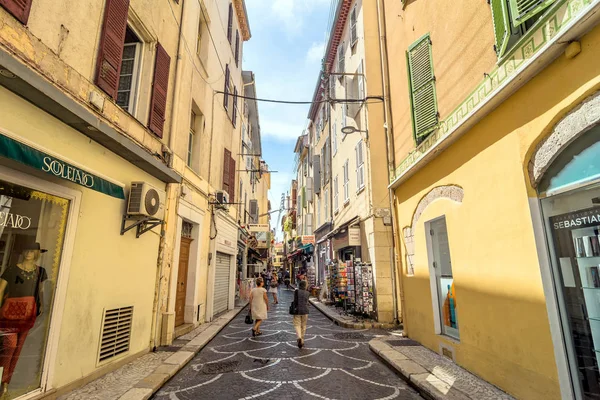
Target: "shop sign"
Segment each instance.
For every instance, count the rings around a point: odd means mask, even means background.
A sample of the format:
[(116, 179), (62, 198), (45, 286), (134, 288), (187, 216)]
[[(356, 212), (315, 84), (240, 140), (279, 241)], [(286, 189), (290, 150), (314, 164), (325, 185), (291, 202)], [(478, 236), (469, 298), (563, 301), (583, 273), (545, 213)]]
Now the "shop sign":
[(0, 135), (0, 156), (11, 159), (39, 170), (51, 175), (70, 181), (74, 183), (119, 199), (125, 199), (123, 187), (113, 183), (45, 153), (3, 135)]
[(348, 230), (349, 234), (348, 241), (348, 246), (359, 246), (361, 245), (360, 234), (360, 227), (356, 226), (358, 227), (350, 227)]
[(593, 225), (600, 224), (600, 208), (596, 207), (572, 213), (566, 214), (554, 217), (551, 217), (553, 230), (572, 229)]
[(0, 227), (5, 227), (19, 229), (24, 230), (28, 229), (31, 225), (32, 221), (29, 217), (23, 215), (15, 214), (8, 212), (0, 212)]
[(315, 236), (313, 235), (304, 235), (301, 240), (303, 245), (310, 244), (315, 244)]

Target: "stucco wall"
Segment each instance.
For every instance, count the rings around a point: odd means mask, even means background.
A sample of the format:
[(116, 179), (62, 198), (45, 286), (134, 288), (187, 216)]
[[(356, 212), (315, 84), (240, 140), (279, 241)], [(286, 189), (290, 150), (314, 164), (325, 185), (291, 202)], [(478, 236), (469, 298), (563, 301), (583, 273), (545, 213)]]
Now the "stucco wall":
[(483, 78), (485, 73), (489, 73), (496, 66), (497, 58), (493, 48), (494, 42), (494, 34), (490, 8), (486, 1), (459, 0), (448, 2), (414, 0), (405, 2), (405, 6), (399, 1), (385, 1), (385, 9), (387, 30), (386, 34), (390, 76), (390, 91), (393, 97), (392, 108), (396, 163), (400, 163), (415, 146), (411, 117), (406, 52), (410, 45), (425, 34), (430, 33), (432, 43), (433, 67), (436, 78), (436, 88), (440, 119), (444, 119), (455, 107), (459, 105)]
[[(414, 225), (414, 276), (407, 276), (407, 261), (403, 256), (403, 282), (405, 302), (405, 327), (408, 335), (436, 351), (442, 342), (454, 347), (458, 363), (519, 398), (528, 399), (559, 399), (560, 393), (536, 246), (528, 200), (536, 195), (529, 182), (528, 164), (535, 145), (551, 131), (554, 124), (581, 101), (600, 87), (600, 69), (595, 61), (600, 47), (600, 27), (581, 38), (582, 53), (570, 61), (562, 56), (534, 78), (454, 144), (396, 190), (399, 228), (410, 227), (418, 202), (434, 188), (443, 185), (458, 185), (465, 191), (462, 203), (441, 198), (431, 202)], [(442, 215), (446, 216), (457, 301), (457, 312), (460, 329), (460, 344), (434, 334), (434, 326), (424, 223)], [(407, 251), (407, 242), (403, 240), (403, 253)]]
[[(134, 314), (130, 350), (127, 354), (131, 355), (149, 348), (159, 240), (159, 228), (136, 239), (134, 230), (120, 236), (121, 217), (125, 211), (125, 202), (42, 173), (42, 179), (79, 191), (82, 195), (68, 282), (59, 282), (59, 286), (67, 285), (64, 309), (55, 307), (55, 316), (62, 313), (62, 323), (57, 332), (59, 336), (56, 361), (52, 368), (54, 372), (51, 387), (59, 387), (90, 374), (96, 369), (101, 326), (104, 309), (134, 305)], [(6, 130), (88, 168), (129, 186), (131, 181), (144, 181), (164, 190), (165, 185), (37, 108), (4, 88), (0, 88), (0, 107), (3, 111), (0, 129)]]

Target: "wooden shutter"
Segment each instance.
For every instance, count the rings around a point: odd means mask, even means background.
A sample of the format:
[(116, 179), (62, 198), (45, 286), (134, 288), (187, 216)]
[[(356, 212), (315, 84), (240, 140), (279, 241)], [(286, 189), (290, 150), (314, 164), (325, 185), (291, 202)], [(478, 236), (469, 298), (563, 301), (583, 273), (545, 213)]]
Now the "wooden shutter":
[(510, 0), (510, 5), (512, 18), (512, 22), (515, 27), (523, 23), (541, 12), (556, 1), (554, 0)]
[(498, 57), (501, 57), (506, 49), (510, 35), (510, 27), (508, 19), (506, 0), (491, 0), (491, 8), (495, 37), (495, 44), (494, 48)]
[(229, 87), (230, 73), (229, 66), (230, 65), (226, 64), (225, 74), (224, 93), (224, 106), (227, 110), (229, 101), (229, 98), (228, 100), (229, 92)]
[(231, 153), (228, 149), (224, 149), (223, 166), (223, 178), (222, 189), (228, 193), (230, 194), (230, 188), (229, 186), (231, 182), (230, 173), (231, 164), (230, 161), (231, 157)]
[(239, 66), (239, 58), (240, 42), (240, 38), (239, 31), (236, 31), (235, 51), (235, 58), (236, 66), (240, 67)]
[(238, 94), (237, 89), (234, 85), (234, 93), (232, 109), (233, 116), (232, 117), (232, 123), (234, 127), (236, 127), (237, 117), (237, 102), (238, 104), (237, 98), (238, 100), (237, 96)]
[(235, 202), (235, 198), (236, 176), (236, 161), (232, 158), (234, 157), (230, 157), (229, 160), (229, 175), (230, 181), (229, 185), (230, 203), (234, 203)]
[(433, 68), (431, 42), (428, 34), (413, 44), (409, 49), (407, 53), (409, 76), (411, 92), (412, 114), (414, 135), (417, 144), (421, 143), (425, 138), (438, 124), (438, 112), (435, 85), (435, 78)]
[(152, 88), (152, 94), (150, 106), (149, 129), (162, 139), (166, 113), (167, 97), (169, 80), (170, 62), (170, 57), (160, 43), (157, 43), (154, 76)]
[(103, 26), (100, 41), (96, 70), (96, 77), (95, 82), (98, 87), (104, 91), (114, 99), (116, 100), (119, 81), (127, 23), (129, 4), (129, 0), (106, 0)]
[(27, 24), (30, 11), (33, 0), (0, 0), (0, 5), (4, 8), (18, 20), (23, 24)]
[(228, 20), (228, 24), (227, 37), (230, 44), (232, 43), (233, 22), (233, 7), (231, 3), (229, 5)]
[(355, 5), (352, 10), (350, 18), (351, 22), (351, 38), (350, 43), (351, 41), (351, 46), (354, 46), (358, 40), (357, 29), (357, 6)]

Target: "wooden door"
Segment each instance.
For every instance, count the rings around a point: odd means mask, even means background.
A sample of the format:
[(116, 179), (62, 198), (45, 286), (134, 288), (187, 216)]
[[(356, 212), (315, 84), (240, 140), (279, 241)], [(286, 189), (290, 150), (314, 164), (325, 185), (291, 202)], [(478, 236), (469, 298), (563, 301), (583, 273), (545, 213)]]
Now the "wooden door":
[(175, 317), (175, 327), (184, 324), (185, 306), (187, 283), (188, 267), (190, 250), (190, 246), (192, 239), (184, 237), (181, 237), (181, 241), (179, 257), (179, 262), (176, 294)]

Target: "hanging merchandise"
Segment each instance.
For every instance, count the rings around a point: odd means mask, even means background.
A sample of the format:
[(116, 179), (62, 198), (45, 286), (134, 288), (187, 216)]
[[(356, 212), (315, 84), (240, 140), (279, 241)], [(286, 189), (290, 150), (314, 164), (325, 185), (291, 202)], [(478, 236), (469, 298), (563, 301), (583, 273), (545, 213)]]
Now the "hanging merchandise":
[(346, 263), (336, 260), (333, 266), (332, 271), (332, 275), (334, 286), (333, 295), (335, 303), (341, 303), (340, 306), (343, 306), (343, 302), (347, 297), (347, 276)]
[(316, 286), (316, 276), (315, 269), (314, 265), (310, 265), (307, 269), (307, 278), (308, 286), (311, 287)]
[(346, 262), (346, 276), (347, 278), (346, 283), (347, 299), (346, 297), (345, 307), (346, 311), (350, 311), (351, 312), (355, 310), (355, 300), (356, 296), (355, 285), (355, 272), (354, 263), (351, 259)]
[(364, 263), (360, 262), (356, 264), (355, 271), (356, 304), (355, 309), (357, 313), (372, 315), (375, 314), (376, 309), (375, 307), (375, 303), (373, 283), (373, 271), (371, 263)]

